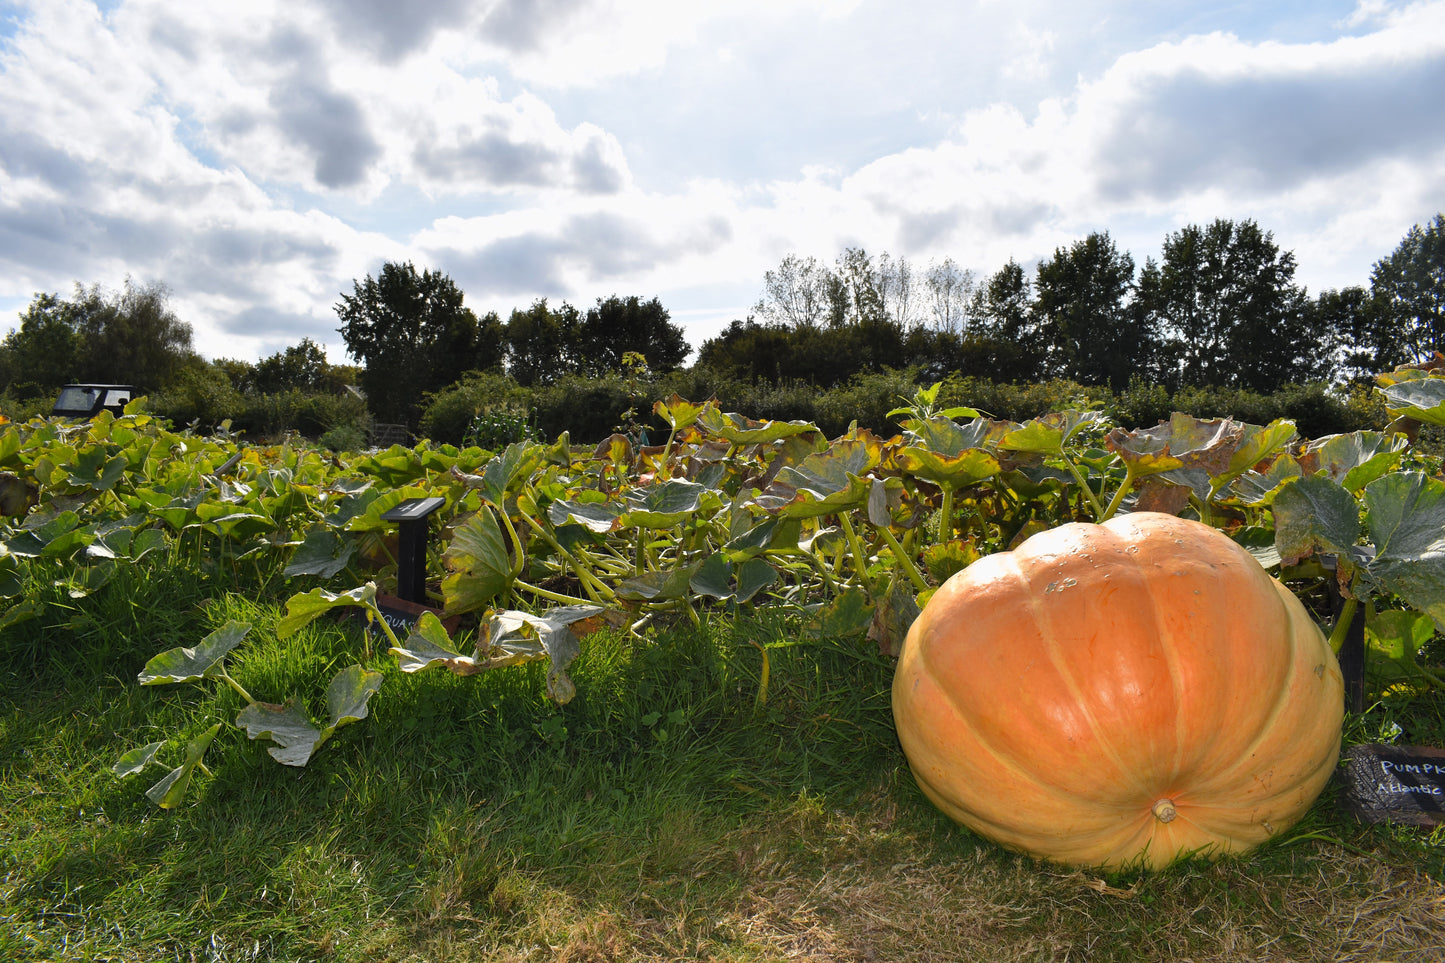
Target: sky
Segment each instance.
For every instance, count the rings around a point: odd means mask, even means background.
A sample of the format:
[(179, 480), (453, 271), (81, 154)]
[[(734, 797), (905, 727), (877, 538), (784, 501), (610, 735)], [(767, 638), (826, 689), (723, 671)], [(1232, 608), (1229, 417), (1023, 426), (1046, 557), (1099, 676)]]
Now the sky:
[(202, 356), (258, 360), (309, 337), (346, 362), (334, 305), (389, 260), (449, 274), (478, 314), (565, 300), (583, 309), (610, 295), (657, 297), (694, 346), (752, 310), (768, 272), (790, 253), (830, 263), (848, 246), (926, 267), (947, 257), (984, 279), (1012, 259), (1029, 266), (1095, 231), (1105, 231), (1142, 266), (1173, 230), (1222, 218), (1254, 221), (1298, 260), (1296, 280), (1311, 292), (1362, 284), (1409, 230), (1445, 209), (1445, 0), (1254, 0), (684, 0), (33, 0), (0, 0), (0, 332), (11, 329), (36, 293), (162, 282)]

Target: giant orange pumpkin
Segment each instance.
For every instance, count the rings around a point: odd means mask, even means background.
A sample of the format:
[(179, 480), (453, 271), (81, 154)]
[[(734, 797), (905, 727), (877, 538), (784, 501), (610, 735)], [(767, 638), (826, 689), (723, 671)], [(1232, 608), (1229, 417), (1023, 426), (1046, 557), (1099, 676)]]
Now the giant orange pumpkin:
[(1090, 866), (1163, 866), (1188, 853), (1221, 854), (1250, 848), (1297, 822), (1317, 797), (1338, 761), (1343, 710), (1343, 682), (1334, 654), (1300, 602), (1230, 538), (1204, 524), (1157, 513), (1136, 513), (1098, 524), (1070, 524), (1033, 536), (1014, 551), (985, 557), (940, 587), (909, 631), (891, 693), (898, 734), (917, 781), (927, 796), (950, 817), (1005, 846), (1056, 862)]

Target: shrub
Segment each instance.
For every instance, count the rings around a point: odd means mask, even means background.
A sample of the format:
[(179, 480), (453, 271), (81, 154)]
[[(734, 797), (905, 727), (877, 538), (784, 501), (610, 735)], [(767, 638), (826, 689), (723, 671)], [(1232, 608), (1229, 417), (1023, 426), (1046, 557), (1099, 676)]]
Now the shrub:
[(419, 434), (436, 442), (460, 445), (478, 417), (489, 411), (528, 411), (531, 407), (533, 390), (519, 385), (508, 376), (493, 372), (471, 372), (452, 385), (427, 397), (419, 425)]

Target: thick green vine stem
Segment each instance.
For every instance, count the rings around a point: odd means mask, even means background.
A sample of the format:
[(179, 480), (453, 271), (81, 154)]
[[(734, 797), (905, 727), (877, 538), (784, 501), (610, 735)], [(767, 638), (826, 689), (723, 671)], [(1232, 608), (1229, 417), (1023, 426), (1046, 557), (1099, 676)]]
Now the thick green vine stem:
[(1087, 478), (1075, 463), (1067, 454), (1061, 454), (1062, 459), (1080, 487), (1088, 502), (1095, 517), (1095, 521), (1100, 523), (1108, 518), (1108, 513), (1089, 484)]
[(249, 704), (254, 704), (258, 701), (253, 697), (237, 682), (227, 673), (223, 670), (216, 673), (216, 677), (224, 681)]
[(1344, 603), (1329, 640), (1329, 644), (1334, 652), (1339, 653), (1342, 647), (1358, 607), (1358, 600), (1353, 598), (1347, 598)]
[(867, 574), (867, 561), (868, 557), (845, 511), (837, 515), (849, 545), (854, 555), (854, 567), (860, 583), (866, 592), (871, 596), (875, 595), (872, 583)]
[(877, 527), (879, 532), (887, 543), (897, 562), (917, 591), (922, 592), (927, 591), (929, 586), (906, 551), (902, 547), (886, 525)]
[(1126, 474), (1104, 512), (1103, 516), (1097, 520), (1101, 523), (1108, 520), (1115, 515), (1124, 498), (1133, 487), (1134, 477), (1132, 466), (1126, 465)]

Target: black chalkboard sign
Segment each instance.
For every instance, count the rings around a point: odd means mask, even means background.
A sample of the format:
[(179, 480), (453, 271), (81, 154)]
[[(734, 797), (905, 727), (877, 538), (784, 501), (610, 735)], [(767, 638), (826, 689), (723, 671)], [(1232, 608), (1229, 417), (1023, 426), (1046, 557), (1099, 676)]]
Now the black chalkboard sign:
[(1436, 826), (1445, 823), (1445, 749), (1372, 744), (1346, 748), (1343, 773), (1345, 788), (1343, 803), (1346, 809), (1368, 822), (1391, 822), (1425, 826)]
[[(378, 593), (376, 600), (377, 606), (386, 622), (400, 640), (404, 641), (419, 621), (422, 615), (429, 612), (437, 616), (448, 633), (456, 633), (460, 623), (460, 616), (445, 617), (442, 610), (422, 605), (394, 596)], [(379, 627), (373, 624), (368, 629), (375, 635), (383, 634)], [(358, 617), (365, 618), (363, 610), (356, 609), (352, 612)]]

